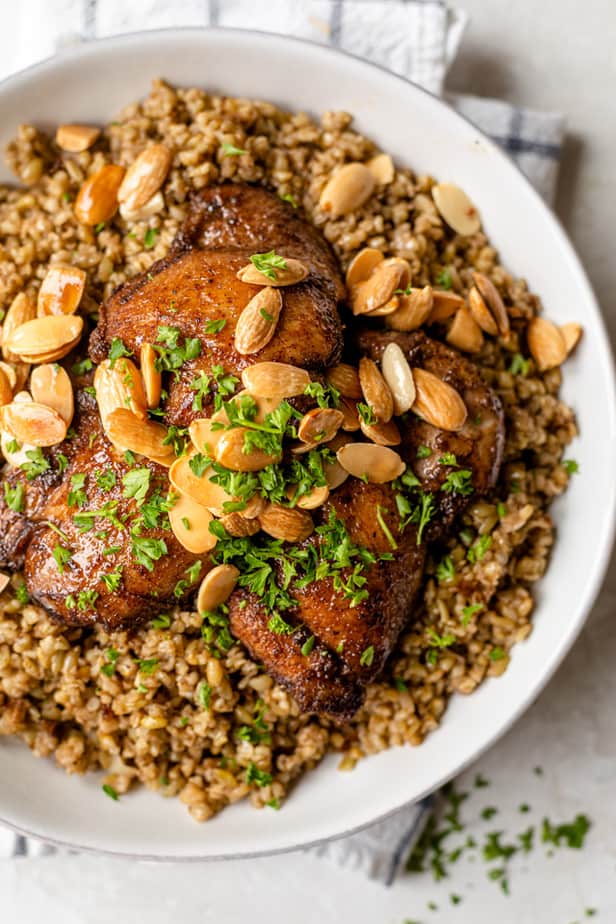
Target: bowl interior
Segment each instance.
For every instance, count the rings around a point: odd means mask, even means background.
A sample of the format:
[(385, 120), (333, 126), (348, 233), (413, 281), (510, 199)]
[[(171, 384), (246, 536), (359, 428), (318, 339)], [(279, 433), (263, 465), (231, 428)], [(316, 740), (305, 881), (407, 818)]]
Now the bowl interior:
[(586, 327), (582, 345), (565, 369), (563, 396), (577, 411), (582, 433), (570, 450), (582, 470), (565, 496), (552, 507), (559, 535), (548, 573), (538, 587), (534, 630), (529, 641), (515, 648), (510, 668), (500, 680), (486, 682), (471, 698), (454, 697), (441, 728), (418, 749), (396, 748), (361, 762), (352, 774), (337, 773), (333, 757), (304, 779), (280, 813), (257, 812), (242, 804), (227, 810), (203, 827), (194, 823), (175, 800), (166, 801), (143, 790), (115, 804), (103, 795), (98, 777), (69, 778), (49, 762), (35, 759), (22, 744), (0, 739), (0, 818), (27, 832), (80, 847), (157, 858), (205, 858), (263, 853), (299, 846), (347, 832), (368, 823), (429, 792), (458, 771), (498, 737), (535, 697), (573, 642), (599, 588), (611, 546), (615, 492), (615, 424), (614, 379), (608, 342), (594, 298), (576, 257), (554, 218), (516, 168), (474, 127), (426, 92), (372, 65), (319, 46), (264, 34), (219, 30), (178, 30), (129, 36), (84, 46), (25, 72), (0, 86), (1, 115), (0, 140), (4, 145), (20, 122), (31, 121), (50, 126), (69, 121), (105, 122), (124, 105), (146, 94), (151, 77), (158, 76), (179, 84), (202, 86), (231, 95), (268, 99), (288, 108), (317, 112), (341, 108), (355, 114), (357, 127), (373, 138), (399, 162), (462, 185), (479, 207), (487, 230), (506, 267), (529, 280), (532, 290), (541, 295), (547, 315), (558, 322), (577, 320)]

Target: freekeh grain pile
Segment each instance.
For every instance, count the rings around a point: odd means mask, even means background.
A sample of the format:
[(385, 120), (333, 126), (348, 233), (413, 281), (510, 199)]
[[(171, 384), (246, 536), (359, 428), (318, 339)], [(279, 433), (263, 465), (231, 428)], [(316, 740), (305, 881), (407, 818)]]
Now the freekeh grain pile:
[[(471, 693), (484, 678), (501, 674), (507, 667), (511, 647), (531, 633), (532, 584), (544, 574), (555, 535), (548, 504), (565, 489), (574, 464), (563, 460), (563, 449), (576, 433), (572, 411), (559, 400), (560, 369), (539, 372), (527, 346), (526, 328), (540, 306), (523, 281), (509, 276), (481, 230), (458, 235), (444, 222), (432, 196), (433, 179), (394, 169), (386, 155), (371, 163), (379, 181), (364, 205), (341, 217), (321, 209), (330, 178), (343, 163), (365, 163), (380, 154), (369, 140), (354, 132), (346, 113), (326, 113), (318, 124), (305, 115), (280, 112), (272, 104), (212, 96), (198, 89), (174, 89), (158, 81), (145, 101), (130, 106), (102, 132), (93, 149), (63, 157), (49, 136), (24, 125), (8, 150), (8, 162), (26, 187), (0, 189), (0, 303), (5, 309), (21, 290), (35, 297), (52, 261), (70, 264), (87, 273), (81, 312), (90, 313), (119, 285), (165, 255), (187, 211), (189, 191), (225, 180), (262, 184), (302, 208), (333, 246), (344, 268), (363, 247), (408, 260), (414, 289), (429, 285), (467, 297), (476, 271), (492, 280), (506, 303), (512, 330), (507, 340), (486, 337), (474, 360), (505, 406), (507, 430), (504, 465), (494, 494), (470, 505), (447, 541), (431, 551), (420, 598), (382, 678), (370, 686), (364, 707), (346, 724), (300, 713), (296, 704), (230, 636), (224, 622), (205, 622), (198, 612), (181, 611), (158, 613), (136, 633), (62, 628), (26, 599), (21, 576), (15, 574), (0, 598), (0, 733), (21, 736), (38, 756), (52, 756), (68, 773), (104, 768), (108, 794), (122, 794), (139, 781), (167, 796), (179, 796), (196, 820), (204, 821), (233, 801), (249, 796), (254, 805), (280, 807), (293, 782), (331, 750), (342, 753), (341, 767), (349, 770), (360, 757), (394, 745), (417, 744), (438, 725), (452, 692)], [(156, 210), (144, 218), (116, 218), (90, 228), (74, 219), (74, 200), (85, 179), (108, 163), (127, 165), (152, 142), (163, 142), (175, 155)]]

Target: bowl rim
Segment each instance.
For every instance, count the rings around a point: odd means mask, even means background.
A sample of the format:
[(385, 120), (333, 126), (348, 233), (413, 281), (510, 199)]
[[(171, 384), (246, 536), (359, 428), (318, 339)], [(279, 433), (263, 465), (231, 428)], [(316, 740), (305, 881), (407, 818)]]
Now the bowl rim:
[[(92, 39), (82, 39), (0, 80), (0, 100), (5, 90), (18, 90), (21, 82), (42, 77), (64, 61), (87, 57), (103, 49), (129, 45), (137, 40), (148, 43), (193, 35), (197, 37), (238, 35), (266, 43), (294, 44), (307, 46), (331, 58), (343, 57), (368, 70), (375, 70), (429, 97), (433, 103), (447, 111), (449, 118), (471, 127), (492, 155), (516, 172), (557, 237), (560, 248), (595, 314), (593, 321), (605, 348), (604, 358), (610, 382), (606, 403), (616, 407), (616, 365), (608, 332), (596, 295), (582, 263), (560, 219), (548, 205), (512, 157), (469, 118), (452, 107), (447, 101), (401, 74), (344, 49), (310, 39), (262, 30), (230, 27), (186, 25), (133, 31)], [(294, 850), (311, 848), (355, 834), (392, 816), (411, 805), (430, 804), (432, 794), (471, 765), (511, 729), (545, 688), (580, 635), (604, 583), (616, 536), (616, 490), (612, 490), (603, 518), (604, 538), (591, 579), (585, 588), (585, 598), (576, 623), (554, 652), (540, 678), (533, 682), (504, 722), (471, 754), (457, 765), (455, 770), (444, 774), (414, 797), (403, 801), (387, 811), (340, 832), (313, 839), (290, 843), (280, 847), (215, 854), (168, 855), (110, 849), (45, 836), (0, 817), (0, 824), (19, 834), (59, 848), (77, 850), (84, 853), (156, 862), (191, 863), (256, 858), (280, 855)]]

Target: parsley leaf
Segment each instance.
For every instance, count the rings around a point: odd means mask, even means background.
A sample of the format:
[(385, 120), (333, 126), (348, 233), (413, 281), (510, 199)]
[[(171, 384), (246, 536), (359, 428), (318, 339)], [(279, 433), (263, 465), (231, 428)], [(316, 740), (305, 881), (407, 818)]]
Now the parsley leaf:
[(232, 144), (228, 142), (222, 142), (221, 147), (223, 151), (223, 155), (224, 157), (245, 155), (247, 151)]
[(8, 482), (4, 482), (4, 496), (5, 502), (10, 509), (16, 512), (21, 512), (24, 507), (24, 485), (19, 482), (12, 488)]
[(274, 250), (264, 253), (260, 253), (254, 254), (249, 258), (257, 270), (269, 279), (275, 281), (277, 277), (276, 269), (287, 269), (287, 261), (282, 257), (276, 254)]
[(59, 544), (56, 544), (53, 550), (53, 556), (56, 562), (59, 573), (64, 573), (64, 566), (67, 564), (71, 557), (71, 550)]
[(118, 337), (114, 337), (112, 340), (108, 356), (110, 363), (110, 368), (113, 368), (118, 359), (124, 356), (129, 357), (134, 354), (126, 348), (122, 340)]

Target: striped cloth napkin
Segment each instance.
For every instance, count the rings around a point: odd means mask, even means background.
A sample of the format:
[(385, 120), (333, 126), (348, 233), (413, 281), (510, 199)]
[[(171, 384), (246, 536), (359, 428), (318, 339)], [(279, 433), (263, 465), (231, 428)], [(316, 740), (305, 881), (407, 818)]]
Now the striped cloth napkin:
[[(442, 0), (184, 0), (180, 5), (171, 0), (141, 0), (136, 4), (121, 0), (22, 0), (18, 3), (4, 5), (0, 17), (0, 77), (6, 76), (73, 43), (125, 32), (176, 26), (213, 26), (245, 28), (288, 34), (341, 48), (375, 62), (405, 76), (434, 93), (442, 95), (445, 76), (458, 50), (467, 20), (465, 13), (450, 7)], [(562, 115), (517, 108), (498, 100), (461, 95), (447, 96), (449, 103), (501, 145), (513, 158), (548, 202), (553, 200), (564, 131)], [(432, 804), (432, 797), (406, 808), (356, 834), (312, 848), (312, 852), (390, 885), (422, 830)], [(49, 855), (56, 849), (0, 828), (0, 857)]]

